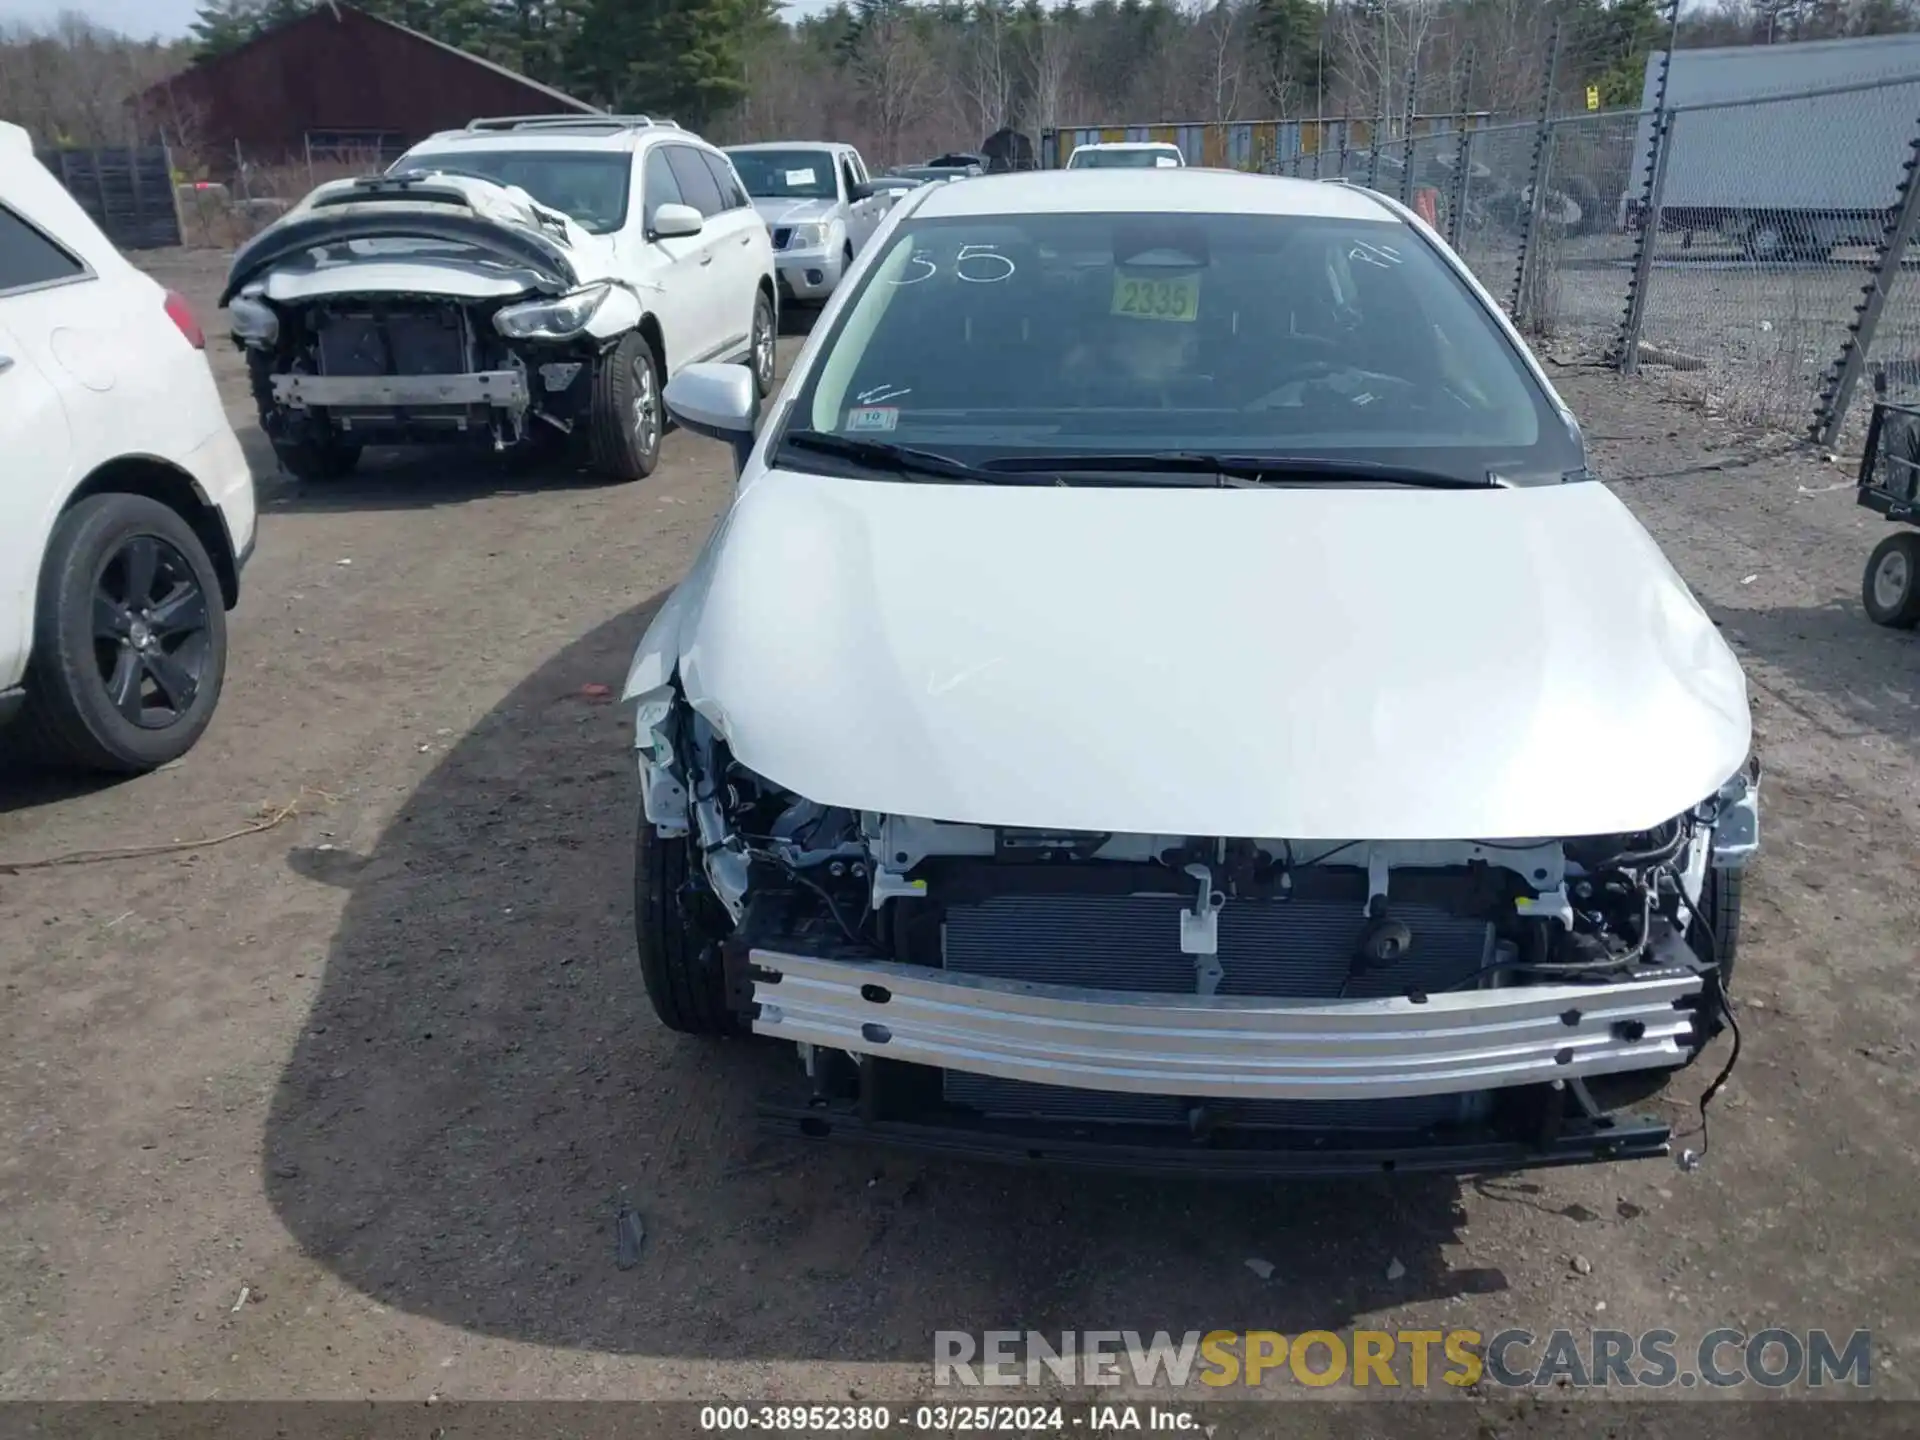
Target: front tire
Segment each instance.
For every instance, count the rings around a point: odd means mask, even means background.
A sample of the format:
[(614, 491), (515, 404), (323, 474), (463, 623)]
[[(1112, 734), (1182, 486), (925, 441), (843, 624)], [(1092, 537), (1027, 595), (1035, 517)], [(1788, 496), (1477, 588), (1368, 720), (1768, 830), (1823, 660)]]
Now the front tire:
[(138, 775), (170, 762), (189, 752), (211, 721), (223, 684), (227, 645), (224, 602), (217, 572), (199, 537), (176, 512), (145, 496), (114, 492), (86, 498), (61, 516), (50, 537), (40, 576), (23, 724), (30, 742), (49, 760), (109, 773)]
[[(281, 468), (298, 480), (308, 482), (338, 479), (350, 474), (361, 459), (362, 445), (342, 438), (311, 420), (299, 422), (301, 429), (294, 434), (275, 433), (285, 423), (273, 398), (271, 382), (272, 360), (258, 350), (249, 349), (246, 354), (250, 386), (263, 431), (268, 435)], [(315, 428), (321, 429), (317, 439), (313, 433)]]
[(1884, 538), (1872, 553), (1864, 572), (1862, 586), (1862, 604), (1873, 623), (1893, 628), (1909, 629), (1920, 623), (1920, 532), (1903, 531)]
[(665, 424), (659, 364), (651, 346), (641, 333), (629, 332), (601, 357), (594, 370), (588, 420), (590, 463), (595, 472), (615, 481), (632, 481), (648, 477), (657, 466)]
[(1742, 918), (1743, 870), (1710, 868), (1705, 872), (1699, 912), (1713, 932), (1709, 935), (1697, 919), (1690, 927), (1689, 944), (1701, 958), (1713, 957), (1717, 961), (1723, 990), (1729, 985), (1738, 953)]
[(745, 1025), (727, 1006), (720, 945), (724, 932), (721, 907), (692, 869), (688, 837), (661, 838), (642, 810), (638, 820), (635, 851), (635, 912), (636, 944), (644, 987), (657, 1017), (670, 1029), (690, 1035), (722, 1036), (744, 1033)]

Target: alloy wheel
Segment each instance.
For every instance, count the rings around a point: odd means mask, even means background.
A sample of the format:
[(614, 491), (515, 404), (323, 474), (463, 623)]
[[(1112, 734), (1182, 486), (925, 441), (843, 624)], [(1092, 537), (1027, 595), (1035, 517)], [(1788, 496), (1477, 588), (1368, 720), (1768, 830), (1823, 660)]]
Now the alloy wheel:
[(661, 432), (653, 367), (650, 358), (641, 353), (633, 361), (634, 392), (633, 407), (633, 430), (636, 443), (642, 454), (651, 456), (658, 446)]
[(210, 655), (210, 602), (184, 555), (167, 541), (151, 534), (129, 535), (108, 557), (95, 582), (92, 607), (96, 670), (110, 703), (126, 720), (144, 729), (159, 730), (175, 724), (190, 710), (200, 689)]
[(774, 376), (776, 348), (772, 325), (765, 300), (756, 303), (754, 322), (753, 351), (756, 377), (763, 392), (771, 389)]

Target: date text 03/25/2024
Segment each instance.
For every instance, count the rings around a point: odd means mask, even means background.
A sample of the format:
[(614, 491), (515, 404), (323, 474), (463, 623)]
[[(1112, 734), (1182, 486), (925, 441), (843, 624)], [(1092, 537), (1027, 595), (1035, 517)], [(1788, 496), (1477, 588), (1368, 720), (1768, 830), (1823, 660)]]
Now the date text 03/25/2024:
[(731, 1405), (701, 1406), (698, 1427), (704, 1432), (876, 1435), (893, 1430), (933, 1434), (988, 1433), (1036, 1435), (1097, 1434), (1122, 1431), (1203, 1432), (1205, 1425), (1191, 1410), (1168, 1406), (1123, 1404), (1057, 1405), (924, 1404), (907, 1406), (861, 1405)]

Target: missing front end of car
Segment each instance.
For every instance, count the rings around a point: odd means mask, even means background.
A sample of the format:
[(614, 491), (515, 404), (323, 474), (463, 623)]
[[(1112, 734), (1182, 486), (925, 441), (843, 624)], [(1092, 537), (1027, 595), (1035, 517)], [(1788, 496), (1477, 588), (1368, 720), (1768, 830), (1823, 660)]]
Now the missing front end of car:
[(745, 1030), (795, 1044), (804, 1099), (769, 1106), (769, 1125), (808, 1138), (875, 1139), (971, 1154), (1093, 1164), (1175, 1157), (1135, 1166), (1253, 1174), (1347, 1174), (1396, 1169), (1494, 1170), (1668, 1154), (1668, 1127), (1637, 1112), (1718, 1033), (1726, 1013), (1723, 956), (1696, 922), (1711, 906), (1716, 809), (1631, 834), (1565, 840), (1375, 842), (1011, 830), (848, 810), (808, 800), (739, 762), (719, 730), (668, 687), (640, 698), (643, 788), (650, 823), (686, 838), (702, 884), (732, 919), (721, 962), (725, 1006)]

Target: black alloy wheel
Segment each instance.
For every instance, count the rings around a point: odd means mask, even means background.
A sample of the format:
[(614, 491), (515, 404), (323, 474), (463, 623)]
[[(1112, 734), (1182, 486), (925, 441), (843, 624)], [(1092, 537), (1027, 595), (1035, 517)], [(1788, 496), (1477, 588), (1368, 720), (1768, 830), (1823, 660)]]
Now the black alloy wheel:
[(126, 538), (109, 555), (96, 580), (93, 595), (93, 631), (96, 668), (110, 704), (128, 722), (148, 730), (163, 730), (179, 722), (193, 707), (211, 651), (210, 601), (185, 556), (169, 542), (154, 535), (136, 534)]

